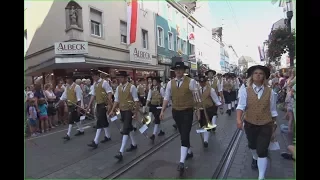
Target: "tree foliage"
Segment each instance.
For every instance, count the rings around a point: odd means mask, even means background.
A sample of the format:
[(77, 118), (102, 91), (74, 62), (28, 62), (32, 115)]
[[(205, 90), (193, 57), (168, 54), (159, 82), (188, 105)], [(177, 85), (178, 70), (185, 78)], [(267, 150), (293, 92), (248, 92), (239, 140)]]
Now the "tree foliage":
[(295, 32), (290, 32), (286, 29), (284, 28), (280, 28), (271, 32), (268, 43), (268, 55), (270, 59), (269, 63), (271, 62), (275, 62), (279, 61), (280, 58), (283, 53), (289, 52), (289, 56), (293, 59), (295, 55)]

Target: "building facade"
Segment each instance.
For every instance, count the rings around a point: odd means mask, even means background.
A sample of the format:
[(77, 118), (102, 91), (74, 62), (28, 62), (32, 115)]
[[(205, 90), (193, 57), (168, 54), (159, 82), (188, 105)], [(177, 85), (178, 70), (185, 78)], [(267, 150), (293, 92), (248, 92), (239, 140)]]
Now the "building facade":
[(29, 7), (25, 12), (26, 16), (25, 31), (27, 34), (26, 70), (25, 72), (27, 76), (44, 76), (53, 73), (54, 77), (59, 77), (63, 76), (68, 72), (83, 72), (83, 76), (88, 75), (88, 70), (92, 68), (97, 68), (114, 76), (115, 72), (119, 70), (126, 70), (134, 79), (156, 73), (165, 69), (164, 65), (158, 65), (156, 53), (156, 48), (155, 13), (138, 8), (138, 20), (136, 42), (128, 46), (127, 41), (127, 3), (123, 1), (106, 2), (100, 1), (31, 1)]
[(195, 55), (197, 60), (202, 62), (203, 64), (207, 64), (209, 68), (217, 71), (221, 71), (220, 60), (220, 43), (218, 39), (211, 38), (212, 36), (212, 28), (213, 26), (212, 21), (208, 21), (208, 17), (211, 17), (212, 15), (209, 8), (208, 1), (197, 1), (197, 6), (195, 11), (192, 15), (199, 21), (200, 21), (203, 26), (202, 28), (196, 27), (195, 30), (195, 45), (196, 51)]
[(143, 8), (148, 10), (154, 12), (156, 16), (155, 21), (156, 36), (157, 56), (159, 64), (165, 65), (165, 70), (161, 76), (168, 77), (172, 75), (170, 71), (171, 66), (176, 62), (171, 61), (173, 57), (182, 57), (180, 58), (175, 58), (183, 61), (190, 67), (196, 70), (194, 65), (190, 66), (197, 63), (193, 55), (195, 54), (193, 38), (191, 38), (189, 43), (189, 36), (194, 30), (195, 24), (199, 24), (192, 16), (188, 11), (188, 8), (176, 2), (172, 1), (162, 1), (150, 2), (146, 1), (144, 2), (140, 2), (140, 4)]

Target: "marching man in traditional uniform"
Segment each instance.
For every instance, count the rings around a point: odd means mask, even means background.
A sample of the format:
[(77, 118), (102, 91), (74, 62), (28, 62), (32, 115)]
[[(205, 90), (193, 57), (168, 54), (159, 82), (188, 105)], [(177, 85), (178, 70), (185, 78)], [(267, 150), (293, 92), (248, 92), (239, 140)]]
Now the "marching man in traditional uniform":
[[(150, 111), (154, 116), (154, 120), (155, 124), (154, 126), (153, 135), (149, 138), (153, 141), (155, 140), (155, 136), (158, 132), (159, 133), (158, 136), (163, 136), (165, 133), (161, 130), (160, 125), (160, 116), (163, 100), (165, 92), (164, 91), (163, 87), (161, 87), (161, 77), (153, 77), (153, 80), (151, 88), (148, 93), (147, 99), (147, 103), (149, 106)], [(160, 128), (160, 133), (159, 131)]]
[(80, 112), (81, 108), (80, 108), (83, 103), (81, 103), (82, 99), (82, 91), (80, 86), (75, 83), (74, 84), (74, 80), (73, 73), (71, 73), (66, 76), (66, 81), (67, 85), (65, 90), (60, 98), (59, 104), (62, 101), (67, 101), (68, 110), (69, 114), (69, 124), (67, 134), (64, 138), (66, 140), (70, 140), (71, 130), (72, 130), (72, 126), (75, 122), (78, 127), (79, 131), (74, 135), (76, 136), (83, 135), (84, 131), (80, 122)]
[[(209, 119), (208, 118), (209, 122), (214, 116), (218, 116), (217, 115), (218, 106), (222, 105), (216, 93), (214, 88), (207, 84), (207, 80), (205, 76), (199, 76), (200, 91), (201, 99), (203, 105), (206, 110), (207, 115)], [(203, 127), (207, 125), (207, 123), (206, 116), (204, 111), (203, 108), (200, 112), (199, 122), (202, 128)], [(204, 147), (206, 148), (208, 147), (209, 133), (210, 132), (205, 132), (203, 133)], [(216, 126), (216, 122), (212, 122), (212, 126)]]
[(122, 142), (119, 153), (115, 156), (116, 159), (121, 160), (123, 159), (123, 153), (128, 139), (130, 136), (131, 142), (131, 146), (125, 151), (130, 152), (137, 149), (137, 143), (134, 137), (133, 127), (132, 124), (132, 120), (137, 118), (137, 113), (140, 107), (140, 106), (137, 89), (134, 85), (128, 82), (128, 75), (126, 71), (119, 71), (117, 75), (121, 84), (117, 88), (114, 96), (115, 96), (114, 104), (112, 109), (109, 115), (114, 116), (115, 115), (114, 111), (117, 107), (119, 105), (120, 112), (123, 123), (122, 133), (123, 135)]
[(99, 77), (100, 73), (97, 69), (92, 69), (91, 71), (92, 77), (95, 83), (93, 85), (93, 89), (90, 93), (91, 97), (89, 104), (89, 108), (94, 100), (95, 98), (96, 102), (97, 119), (96, 128), (96, 134), (94, 139), (92, 143), (88, 144), (89, 147), (93, 147), (94, 149), (98, 147), (99, 139), (102, 128), (103, 129), (105, 133), (104, 139), (100, 143), (104, 143), (112, 139), (108, 128), (109, 126), (107, 115), (107, 108), (106, 110), (107, 106), (110, 111), (112, 107), (112, 96), (113, 92), (111, 87), (107, 80), (103, 80), (100, 76)]
[(241, 117), (245, 111), (244, 124), (244, 128), (248, 141), (248, 145), (252, 153), (253, 157), (251, 168), (259, 170), (259, 180), (265, 179), (265, 173), (267, 168), (268, 156), (268, 150), (269, 144), (272, 139), (274, 127), (274, 124), (278, 115), (276, 107), (276, 103), (274, 93), (272, 89), (268, 87), (267, 79), (270, 75), (270, 71), (268, 67), (258, 65), (250, 67), (247, 71), (248, 75), (247, 86), (245, 90), (239, 91), (239, 102), (237, 108), (237, 128), (242, 129), (243, 123)]
[(197, 85), (195, 80), (188, 77), (184, 76), (185, 70), (189, 68), (188, 66), (184, 65), (184, 62), (176, 62), (174, 67), (170, 68), (175, 71), (175, 78), (168, 82), (163, 103), (162, 110), (160, 115), (160, 119), (163, 120), (165, 111), (167, 107), (169, 100), (172, 99), (172, 116), (175, 121), (180, 134), (181, 141), (180, 156), (180, 162), (178, 168), (179, 169), (181, 176), (185, 168), (184, 163), (187, 158), (192, 158), (193, 154), (190, 148), (190, 133), (192, 126), (193, 118), (194, 110), (193, 112), (194, 104), (193, 91), (195, 90)]
[(140, 79), (139, 79), (137, 88), (139, 97), (139, 102), (140, 100), (141, 105), (143, 108), (143, 112), (145, 112), (146, 101), (145, 99), (146, 93), (146, 89), (143, 84), (144, 79), (142, 78)]
[[(216, 75), (216, 71), (212, 70), (208, 70), (205, 74), (206, 74), (207, 77), (208, 75), (208, 79), (207, 81), (208, 85), (214, 89), (216, 94), (216, 96), (217, 94), (220, 100), (220, 102), (224, 102), (223, 99), (224, 99), (223, 97), (223, 93), (221, 85), (218, 85), (222, 82), (217, 78), (214, 78), (214, 75)], [(217, 118), (217, 113), (215, 113), (212, 118), (212, 124), (216, 124)], [(215, 131), (215, 128), (212, 130)]]
[(232, 97), (231, 90), (232, 92), (232, 86), (233, 86), (231, 82), (231, 77), (229, 73), (225, 73), (227, 74), (224, 74), (226, 79), (223, 82), (223, 95), (225, 102), (225, 103), (227, 106), (227, 113), (230, 117), (231, 115), (231, 111), (232, 107), (231, 103)]

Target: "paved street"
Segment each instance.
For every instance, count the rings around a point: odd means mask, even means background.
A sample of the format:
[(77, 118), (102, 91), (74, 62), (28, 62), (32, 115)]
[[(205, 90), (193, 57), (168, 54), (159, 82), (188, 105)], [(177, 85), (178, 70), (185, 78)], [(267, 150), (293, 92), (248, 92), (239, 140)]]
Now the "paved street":
[[(280, 131), (280, 125), (286, 121), (280, 119), (283, 117), (284, 113), (278, 110), (279, 116), (277, 122), (278, 126), (277, 131), (277, 139), (280, 145), (281, 150), (274, 151), (270, 151), (270, 157), (267, 171), (266, 176), (267, 179), (294, 179), (294, 162), (292, 161), (286, 160), (281, 157), (280, 153), (287, 151), (287, 145), (286, 141)], [(247, 142), (246, 135), (243, 133), (240, 144), (228, 174), (228, 178), (232, 179), (233, 178), (242, 178), (249, 179), (253, 178), (253, 179), (258, 177), (258, 171), (251, 170), (252, 154), (247, 146)]]
[[(190, 138), (192, 149), (194, 156), (191, 160), (186, 160), (187, 171), (186, 169), (185, 177), (189, 179), (196, 178), (202, 178), (211, 179), (212, 176), (229, 144), (232, 137), (236, 129), (235, 118), (235, 113), (230, 117), (223, 115), (219, 118), (217, 122), (218, 126), (216, 132), (211, 134), (209, 141), (209, 145), (208, 149), (204, 149), (202, 145), (202, 140), (200, 139), (200, 135), (195, 132), (198, 127), (197, 123), (192, 129)], [(177, 168), (179, 162), (180, 156), (180, 136), (173, 141), (168, 144), (163, 148), (159, 151), (147, 158), (141, 163), (137, 165), (131, 169), (123, 175), (117, 178), (122, 179), (134, 178), (159, 179), (168, 179), (179, 178)]]
[[(63, 137), (67, 131), (67, 126), (59, 127), (50, 132), (38, 137), (26, 139), (26, 178), (38, 178), (45, 177), (52, 174), (52, 177), (61, 178), (81, 177), (82, 174), (86, 174), (83, 178), (89, 178), (89, 174), (84, 172), (80, 175), (74, 174), (68, 175), (68, 169), (75, 167), (76, 170), (84, 165), (78, 166), (76, 165), (85, 159), (88, 161), (93, 160), (97, 165), (96, 157), (100, 155), (105, 156), (105, 153), (111, 157), (109, 158), (102, 157), (101, 166), (104, 164), (105, 160), (114, 160), (113, 156), (119, 151), (121, 136), (119, 131), (113, 123), (110, 124), (110, 129), (112, 137), (112, 141), (104, 144), (99, 144), (99, 148), (92, 150), (86, 145), (91, 142), (95, 136), (95, 129), (92, 129), (93, 123), (92, 121), (84, 125), (86, 127), (84, 136), (76, 137), (72, 135), (76, 133), (76, 124), (72, 132), (71, 140), (64, 143)], [(166, 119), (163, 123), (163, 127), (168, 136), (175, 131), (172, 126), (174, 123), (171, 118), (171, 108), (166, 110), (165, 118)], [(138, 132), (136, 132), (136, 136), (139, 143), (139, 149), (143, 150), (143, 146), (142, 141), (146, 142), (145, 137)], [(104, 131), (102, 131), (100, 139), (101, 141), (104, 135)], [(111, 152), (104, 152), (109, 148)], [(87, 172), (91, 168), (85, 168)], [(90, 164), (84, 164), (87, 166), (91, 166)], [(150, 134), (153, 130), (149, 130)], [(98, 167), (94, 166), (91, 167)]]
[[(173, 122), (170, 109), (166, 113), (166, 120), (162, 123), (166, 136), (156, 139), (155, 145), (152, 145), (149, 140), (137, 131), (136, 136), (138, 143), (138, 151), (131, 153), (125, 153), (123, 162), (117, 162), (114, 156), (119, 150), (121, 137), (115, 125), (111, 124), (112, 141), (105, 144), (99, 144), (98, 149), (93, 150), (85, 145), (94, 139), (95, 130), (91, 128), (92, 124), (88, 123), (85, 135), (80, 137), (73, 137), (71, 141), (64, 143), (61, 137), (65, 135), (66, 129), (57, 129), (49, 134), (34, 138), (26, 141), (26, 177), (38, 179), (41, 178), (80, 178), (103, 178), (109, 175), (137, 157), (145, 153), (149, 149), (176, 132), (172, 126)], [(235, 113), (230, 117), (226, 115), (221, 115), (218, 119), (218, 127), (216, 133), (211, 135), (208, 149), (204, 149), (200, 140), (200, 136), (196, 132), (198, 124), (194, 125), (191, 132), (191, 144), (194, 155), (193, 159), (186, 161), (187, 168), (185, 177), (190, 178), (211, 178), (217, 167), (236, 129), (235, 118)], [(119, 177), (120, 179), (133, 178), (177, 178), (178, 174), (176, 170), (180, 152), (180, 138), (179, 136), (159, 150), (130, 169)], [(239, 146), (229, 172), (228, 178), (257, 178), (257, 172), (252, 172), (250, 167), (251, 161), (251, 156), (246, 147), (246, 137), (243, 135)], [(272, 164), (269, 167), (267, 178), (288, 178), (293, 177), (293, 163), (282, 159), (280, 155), (280, 151), (275, 151), (271, 153)], [(282, 136), (278, 133), (278, 137), (282, 150), (286, 149), (285, 144), (281, 141)], [(149, 128), (149, 135), (153, 129)]]

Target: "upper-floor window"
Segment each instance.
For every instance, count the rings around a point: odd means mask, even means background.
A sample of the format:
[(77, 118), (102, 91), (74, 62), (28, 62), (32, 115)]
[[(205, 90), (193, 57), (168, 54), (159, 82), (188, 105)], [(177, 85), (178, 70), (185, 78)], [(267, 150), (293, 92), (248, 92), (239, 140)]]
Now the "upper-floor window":
[(99, 11), (92, 8), (90, 8), (90, 14), (91, 30), (91, 35), (98, 36), (98, 37), (102, 37), (102, 12)]
[(120, 21), (120, 31), (121, 39), (121, 43), (125, 43), (126, 45), (127, 41), (127, 23), (123, 21)]
[(168, 49), (170, 50), (174, 50), (174, 40), (173, 33), (172, 32), (168, 32)]
[(144, 10), (143, 1), (144, 0), (138, 0), (138, 3), (139, 9)]
[(187, 44), (185, 40), (183, 40), (181, 46), (181, 51), (185, 54), (187, 54)]
[(189, 53), (190, 55), (194, 55), (195, 53), (195, 46), (193, 44), (189, 44)]
[(142, 46), (143, 48), (148, 49), (148, 31), (143, 29), (142, 29)]
[(177, 51), (181, 50), (181, 39), (177, 36), (176, 40), (177, 38), (176, 43), (177, 48), (176, 49)]
[(157, 29), (157, 36), (158, 46), (163, 47), (164, 47), (164, 32), (162, 27), (158, 26)]

